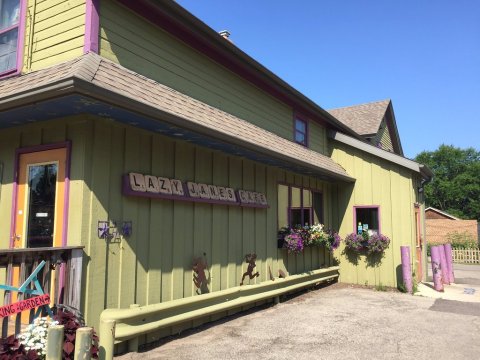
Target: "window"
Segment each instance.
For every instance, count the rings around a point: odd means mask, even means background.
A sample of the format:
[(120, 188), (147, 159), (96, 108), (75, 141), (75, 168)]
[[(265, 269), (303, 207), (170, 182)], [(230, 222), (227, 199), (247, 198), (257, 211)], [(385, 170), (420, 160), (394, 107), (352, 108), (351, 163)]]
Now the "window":
[(323, 200), (322, 193), (299, 187), (284, 185), (278, 185), (278, 226), (280, 230), (283, 227), (290, 227), (310, 225), (323, 222)]
[(21, 12), (21, 0), (0, 0), (0, 75), (3, 75), (11, 73), (17, 70), (17, 53), (20, 47), (19, 45)]
[(297, 118), (295, 118), (294, 135), (294, 139), (297, 143), (302, 145), (307, 146), (307, 137), (308, 131), (307, 122), (301, 119)]
[(369, 235), (375, 234), (380, 234), (380, 211), (379, 206), (355, 206), (354, 209), (354, 231), (358, 234), (362, 233), (363, 231), (367, 231)]

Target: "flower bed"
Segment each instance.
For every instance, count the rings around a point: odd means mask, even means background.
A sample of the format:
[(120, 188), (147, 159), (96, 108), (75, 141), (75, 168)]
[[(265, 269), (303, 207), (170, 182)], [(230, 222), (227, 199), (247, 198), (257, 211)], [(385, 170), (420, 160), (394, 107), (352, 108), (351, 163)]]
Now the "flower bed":
[(305, 247), (318, 247), (323, 246), (330, 251), (333, 251), (339, 247), (341, 239), (337, 232), (329, 230), (326, 230), (323, 224), (317, 224), (310, 226), (299, 227), (293, 228), (283, 228), (279, 231), (278, 242), (278, 247), (287, 249), (288, 252), (297, 254), (302, 252)]

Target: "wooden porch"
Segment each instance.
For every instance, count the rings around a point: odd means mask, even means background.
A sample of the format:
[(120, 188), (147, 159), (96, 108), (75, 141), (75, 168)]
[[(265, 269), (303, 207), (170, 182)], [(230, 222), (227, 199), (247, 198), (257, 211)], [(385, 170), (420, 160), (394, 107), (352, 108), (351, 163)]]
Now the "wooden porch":
[[(59, 247), (14, 249), (0, 249), (0, 270), (5, 276), (5, 285), (17, 286), (25, 282), (34, 269), (44, 260), (45, 265), (39, 274), (38, 279), (45, 293), (51, 294), (51, 306), (61, 304), (77, 309), (81, 307), (83, 252), (83, 247)], [(22, 323), (32, 322), (34, 314), (34, 309), (27, 315), (20, 313), (5, 317), (2, 321), (2, 337), (19, 333), (22, 327)], [(7, 305), (17, 301), (24, 300), (32, 296), (12, 291), (4, 290), (3, 305)]]

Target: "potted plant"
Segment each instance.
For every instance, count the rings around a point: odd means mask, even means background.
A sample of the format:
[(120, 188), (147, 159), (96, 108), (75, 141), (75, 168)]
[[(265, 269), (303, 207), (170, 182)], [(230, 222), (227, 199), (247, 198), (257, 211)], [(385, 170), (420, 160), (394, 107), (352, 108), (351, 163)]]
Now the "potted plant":
[(345, 239), (344, 240), (345, 246), (347, 250), (358, 252), (363, 249), (364, 238), (362, 236), (355, 233), (350, 233), (352, 234), (347, 235)]
[(333, 231), (329, 231), (326, 235), (324, 242), (325, 247), (331, 252), (332, 252), (338, 248), (341, 242), (341, 238), (338, 233)]
[(369, 235), (366, 231), (361, 234), (350, 233), (345, 239), (345, 245), (347, 250), (359, 252), (365, 250), (369, 254), (376, 254), (384, 252), (385, 249), (387, 249), (390, 243), (390, 239), (384, 235), (375, 233)]
[(387, 249), (390, 243), (390, 239), (382, 234), (378, 234), (374, 233), (375, 234), (370, 235), (367, 241), (367, 245), (366, 249), (368, 253), (368, 254), (381, 253), (386, 249)]
[(297, 254), (302, 252), (304, 248), (304, 241), (302, 237), (299, 233), (294, 230), (291, 233), (287, 234), (284, 238), (284, 242), (283, 247), (287, 249), (288, 253), (292, 253)]

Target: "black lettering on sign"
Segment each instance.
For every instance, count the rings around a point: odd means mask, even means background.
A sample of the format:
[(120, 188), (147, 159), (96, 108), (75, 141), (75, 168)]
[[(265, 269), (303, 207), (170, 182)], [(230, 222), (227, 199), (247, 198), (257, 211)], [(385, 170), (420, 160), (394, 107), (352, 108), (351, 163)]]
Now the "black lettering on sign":
[(130, 181), (130, 185), (132, 190), (142, 192), (146, 192), (146, 188), (144, 176), (142, 174), (134, 173), (130, 173), (129, 175)]
[(217, 186), (211, 185), (208, 186), (210, 193), (211, 199), (214, 200), (220, 200), (219, 193)]
[(268, 205), (267, 200), (265, 194), (261, 193), (259, 195), (260, 199), (260, 203), (263, 205)]
[(218, 189), (219, 195), (219, 199), (221, 200), (228, 201), (228, 197), (227, 195), (226, 188), (224, 187), (220, 187), (219, 185)]
[(159, 192), (163, 194), (172, 194), (172, 184), (170, 180), (170, 179), (163, 177), (158, 177), (159, 187)]
[(236, 198), (234, 190), (231, 188), (226, 188), (227, 197), (228, 201), (232, 202), (236, 202)]
[(199, 188), (198, 184), (193, 182), (187, 182), (187, 187), (190, 197), (194, 198), (198, 198), (200, 197)]
[(159, 193), (159, 185), (158, 180), (156, 177), (148, 175), (145, 175), (145, 179), (146, 187), (147, 192), (155, 193)]
[(200, 183), (202, 184), (198, 184), (200, 196), (203, 199), (211, 199), (210, 191), (208, 186), (206, 184)]
[(175, 195), (182, 196), (186, 195), (184, 193), (183, 184), (180, 180), (174, 179), (173, 179), (170, 180), (172, 193)]
[(248, 197), (245, 190), (239, 190), (238, 193), (239, 194), (240, 202), (244, 204), (249, 202), (248, 199)]

